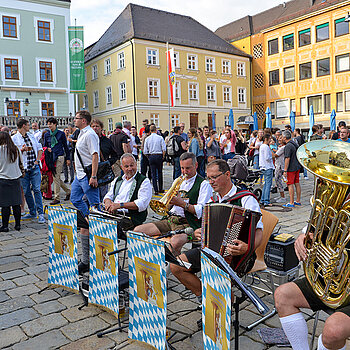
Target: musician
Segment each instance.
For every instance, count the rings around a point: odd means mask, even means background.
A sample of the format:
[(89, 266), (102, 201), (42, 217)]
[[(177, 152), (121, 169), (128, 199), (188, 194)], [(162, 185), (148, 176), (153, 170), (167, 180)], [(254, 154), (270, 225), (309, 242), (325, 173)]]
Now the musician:
[[(142, 225), (135, 228), (135, 232), (143, 232), (150, 236), (155, 236), (172, 231), (191, 227), (195, 230), (201, 226), (202, 208), (209, 201), (212, 194), (212, 190), (208, 182), (196, 172), (198, 164), (196, 160), (196, 156), (190, 152), (185, 152), (180, 157), (180, 164), (182, 175), (187, 175), (187, 179), (181, 183), (179, 195), (173, 197), (170, 203), (173, 207), (170, 211), (170, 215), (159, 221)], [(179, 255), (184, 244), (192, 239), (185, 234), (179, 234), (172, 237), (170, 243), (174, 254)]]
[(121, 212), (125, 212), (130, 219), (123, 222), (123, 229), (131, 229), (137, 225), (143, 224), (147, 217), (147, 208), (152, 197), (152, 187), (149, 179), (137, 171), (137, 164), (134, 156), (130, 153), (126, 153), (121, 156), (121, 167), (125, 175), (116, 178), (111, 184), (109, 192), (105, 196), (103, 201), (106, 208), (110, 213)]
[[(275, 293), (275, 300), (276, 306), (283, 329), (290, 342), (294, 350), (309, 350), (308, 339), (308, 327), (303, 315), (300, 311), (300, 308), (308, 308), (314, 311), (321, 310), (327, 310), (327, 306), (320, 300), (311, 287), (305, 276), (295, 281), (284, 284), (278, 287)], [(334, 310), (335, 312), (328, 317), (325, 323), (323, 331), (318, 340), (318, 350), (333, 350), (337, 349), (346, 350), (346, 339), (350, 337), (350, 303)], [(304, 244), (305, 240), (305, 234), (300, 234), (295, 243), (295, 251), (300, 261), (304, 261), (307, 257), (307, 251)]]
[[(210, 202), (229, 203), (243, 207), (257, 212), (261, 212), (258, 202), (253, 195), (248, 195), (238, 199), (233, 198), (237, 192), (237, 187), (231, 182), (230, 170), (226, 161), (219, 159), (210, 162), (207, 166), (207, 178), (212, 187), (215, 192)], [(192, 291), (197, 297), (201, 304), (202, 295), (201, 282), (195, 274), (201, 270), (200, 253), (200, 247), (191, 249), (183, 254), (179, 255), (181, 260), (193, 264), (189, 269), (173, 264), (170, 264), (171, 271), (184, 286)], [(238, 239), (234, 241), (235, 245), (228, 244), (227, 250), (232, 256), (242, 255), (246, 253), (248, 249), (248, 244)], [(257, 224), (255, 240), (255, 249), (261, 244), (263, 224), (261, 218)], [(195, 236), (197, 240), (201, 240), (201, 229), (195, 230)], [(253, 259), (251, 266), (247, 266), (247, 270), (251, 269), (254, 263)]]

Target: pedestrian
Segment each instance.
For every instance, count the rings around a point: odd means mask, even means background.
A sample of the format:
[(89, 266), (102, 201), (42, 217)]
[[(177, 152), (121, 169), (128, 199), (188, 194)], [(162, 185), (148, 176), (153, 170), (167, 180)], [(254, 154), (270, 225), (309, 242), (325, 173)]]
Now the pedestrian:
[(318, 134), (318, 129), (319, 131), (318, 125), (313, 125), (312, 128), (312, 133), (313, 133), (310, 138), (310, 141), (319, 140), (323, 139), (321, 138), (323, 137)]
[(251, 134), (249, 139), (248, 142), (248, 148), (246, 152), (247, 156), (248, 164), (248, 166), (250, 166), (254, 164), (254, 163), (255, 143), (257, 139), (258, 130), (254, 130)]
[(169, 142), (172, 142), (172, 146), (174, 150), (174, 155), (172, 156), (173, 166), (173, 180), (174, 180), (180, 176), (181, 176), (180, 157), (181, 155), (187, 151), (186, 143), (182, 137), (180, 135), (181, 130), (180, 126), (175, 126), (173, 130), (173, 134), (171, 138), (170, 137)]
[(144, 155), (143, 150), (144, 152), (144, 143), (147, 137), (149, 137), (151, 133), (150, 132), (150, 125), (146, 125), (141, 140), (141, 155), (140, 168), (141, 174), (146, 176), (146, 173), (148, 177), (151, 181), (152, 175), (151, 177), (151, 172), (148, 158)]
[(40, 142), (40, 141), (42, 137), (42, 132), (39, 127), (39, 124), (37, 122), (33, 122), (31, 128), (32, 126), (32, 132), (37, 141)]
[(166, 146), (163, 137), (157, 135), (157, 129), (155, 125), (151, 125), (150, 129), (151, 135), (145, 139), (144, 146), (144, 155), (148, 158), (152, 176), (152, 181), (154, 190), (156, 195), (160, 193), (164, 193), (163, 184), (163, 172), (162, 174), (163, 166), (163, 160), (165, 156), (166, 150)]
[(227, 160), (232, 159), (235, 155), (235, 153), (236, 137), (234, 133), (231, 133), (231, 129), (227, 128), (225, 128), (224, 134), (224, 138), (222, 138), (222, 143), (221, 141), (220, 145), (223, 155), (223, 159), (227, 161)]
[(197, 170), (198, 174), (201, 175), (204, 179), (205, 175), (205, 171), (204, 150), (204, 145), (201, 138), (199, 137), (195, 128), (190, 128), (188, 133), (189, 137), (189, 145), (188, 152), (195, 154), (197, 161), (198, 165)]
[(252, 149), (254, 149), (254, 154), (253, 165), (254, 169), (259, 169), (259, 149), (263, 142), (263, 137), (264, 133), (262, 129), (260, 129), (259, 131), (258, 129), (257, 137), (254, 143), (249, 147)]
[(220, 159), (221, 157), (221, 151), (219, 143), (216, 139), (217, 134), (215, 130), (210, 130), (210, 135), (209, 140), (207, 140), (206, 144), (207, 158), (208, 164), (212, 161), (216, 159)]
[(284, 192), (284, 188), (283, 173), (285, 162), (284, 152), (285, 144), (283, 141), (282, 135), (280, 135), (279, 144), (278, 148), (275, 153), (274, 151), (273, 154), (274, 159), (275, 157), (275, 181), (277, 189), (277, 190), (280, 194), (280, 198), (279, 198), (275, 201), (278, 203), (284, 203), (286, 200)]
[(271, 148), (270, 147), (271, 134), (267, 133), (263, 135), (263, 143), (259, 149), (259, 166), (262, 170), (262, 174), (264, 178), (264, 184), (262, 192), (261, 203), (264, 206), (271, 206), (270, 199), (270, 195), (272, 183), (274, 167)]
[(113, 143), (114, 149), (117, 155), (117, 160), (114, 164), (113, 167), (113, 171), (115, 176), (118, 177), (122, 174), (122, 170), (120, 160), (121, 156), (125, 153), (131, 153), (130, 138), (122, 129), (122, 123), (118, 121), (115, 125), (116, 128), (113, 134), (111, 135), (110, 139)]
[(12, 140), (10, 134), (1, 130), (0, 135), (0, 203), (2, 219), (2, 224), (0, 228), (0, 232), (9, 232), (8, 226), (11, 208), (15, 219), (15, 230), (20, 230), (21, 212), (21, 185), (20, 180), (22, 176), (21, 165), (22, 165), (22, 161), (20, 152)]
[(64, 190), (66, 194), (65, 200), (69, 200), (70, 196), (70, 190), (62, 180), (61, 178), (61, 174), (65, 160), (68, 167), (70, 167), (70, 152), (68, 148), (66, 136), (64, 132), (58, 130), (57, 125), (58, 124), (57, 119), (51, 117), (47, 119), (47, 124), (50, 131), (44, 135), (44, 139), (43, 146), (46, 147), (49, 152), (53, 152), (53, 159), (56, 164), (56, 172), (54, 176), (54, 199), (49, 205), (55, 205), (60, 203), (60, 187)]
[[(286, 145), (284, 151), (285, 160), (284, 169), (283, 175), (287, 178), (287, 183), (290, 200), (289, 203), (285, 204), (284, 207), (293, 208), (295, 205), (300, 206), (301, 204), (301, 189), (299, 181), (299, 175), (300, 165), (297, 159), (296, 154), (298, 146), (292, 139), (292, 134), (288, 129), (282, 132), (283, 141)], [(296, 193), (296, 201), (294, 201), (294, 186)]]
[(180, 135), (185, 141), (187, 143), (189, 142), (189, 138), (187, 133), (185, 131), (185, 123), (180, 123), (179, 125), (181, 129)]
[(139, 155), (139, 151), (141, 144), (141, 142), (139, 137), (137, 134), (137, 130), (135, 126), (132, 126), (131, 131), (131, 139), (133, 147), (132, 148), (132, 153), (136, 161), (138, 161)]
[(69, 141), (70, 135), (71, 137), (70, 128), (66, 128), (65, 127), (64, 132), (66, 136), (67, 148), (68, 146), (70, 157), (70, 164), (68, 167), (66, 156), (63, 164), (64, 182), (64, 183), (68, 183), (69, 181), (69, 175), (70, 177), (70, 183), (72, 183), (74, 179), (74, 168), (71, 156), (72, 156), (72, 143)]
[[(27, 120), (20, 118), (17, 123), (18, 132), (11, 138), (22, 154), (23, 160), (23, 167), (25, 171), (25, 175), (21, 180), (21, 184), (29, 210), (29, 213), (22, 218), (27, 219), (36, 218), (38, 212), (38, 223), (45, 223), (44, 213), (43, 210), (42, 195), (40, 190), (41, 180), (40, 166), (39, 165), (41, 156), (43, 151), (42, 146), (29, 131), (30, 127), (29, 123)], [(34, 194), (34, 198), (33, 200), (32, 190)]]
[(338, 141), (341, 141), (350, 143), (350, 139), (348, 137), (349, 134), (348, 129), (347, 127), (341, 127), (339, 133), (339, 137)]
[[(304, 137), (301, 133), (301, 132), (300, 128), (296, 128), (294, 134), (295, 137), (294, 140), (298, 145), (299, 147), (305, 143), (306, 142)], [(306, 180), (308, 180), (308, 176), (306, 168), (302, 167), (300, 169), (300, 173), (303, 173), (305, 181)]]
[(143, 134), (144, 134), (146, 125), (148, 125), (149, 124), (148, 119), (144, 119), (142, 122), (143, 125), (140, 129), (139, 133), (139, 137), (142, 138)]
[(340, 136), (339, 137), (339, 132), (341, 127), (346, 127), (346, 125), (345, 121), (340, 121), (338, 124), (337, 132), (333, 133), (332, 138), (334, 140), (338, 140)]
[[(98, 136), (99, 140), (100, 152), (100, 157), (101, 161), (108, 161), (111, 166), (117, 161), (118, 157), (113, 145), (112, 141), (105, 136), (102, 132), (103, 128), (103, 124), (99, 119), (95, 119), (93, 120), (92, 120), (90, 125), (93, 130), (95, 131)], [(107, 193), (109, 188), (108, 184), (99, 187), (100, 197), (101, 201)]]
[[(99, 205), (100, 201), (97, 178), (97, 174), (100, 150), (98, 136), (90, 126), (91, 120), (91, 115), (88, 111), (82, 110), (76, 113), (75, 118), (75, 126), (80, 129), (80, 131), (76, 145), (75, 156), (76, 172), (76, 176), (72, 184), (71, 195), (71, 202), (78, 210), (83, 218), (87, 218), (89, 213), (89, 207), (95, 205)], [(82, 247), (82, 257), (81, 261), (78, 265), (78, 272), (81, 276), (84, 273), (89, 271), (89, 246), (89, 230), (87, 225), (87, 228), (80, 227), (80, 235)], [(89, 180), (83, 168), (92, 164), (92, 170), (90, 179)], [(88, 201), (83, 200), (84, 195)]]
[(236, 139), (235, 153), (240, 155), (244, 155), (247, 147), (244, 136), (243, 137), (241, 128), (240, 130), (235, 129), (234, 132)]

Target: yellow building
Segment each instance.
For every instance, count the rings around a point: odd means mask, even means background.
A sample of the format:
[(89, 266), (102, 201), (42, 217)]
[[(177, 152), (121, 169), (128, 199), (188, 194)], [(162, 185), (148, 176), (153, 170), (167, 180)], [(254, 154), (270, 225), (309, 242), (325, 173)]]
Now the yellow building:
[[(192, 18), (141, 6), (129, 4), (99, 40), (85, 51), (86, 85), (86, 93), (79, 96), (79, 107), (88, 109), (94, 118), (101, 118), (107, 131), (113, 130), (116, 122), (127, 120), (140, 127), (144, 118), (153, 122), (163, 130), (167, 130), (181, 122), (185, 122), (187, 128), (207, 125), (211, 126), (213, 110), (216, 116), (216, 128), (221, 130), (228, 121), (229, 112), (232, 107), (236, 124), (239, 117), (251, 114), (250, 78), (250, 56), (242, 51), (234, 47), (194, 20)], [(168, 81), (166, 55), (167, 41), (170, 48), (174, 48), (176, 72), (175, 106), (170, 108), (170, 119), (168, 105)]]
[(292, 0), (253, 16), (245, 17), (220, 28), (215, 32), (220, 36), (242, 50), (252, 55), (252, 81), (253, 109), (262, 119), (267, 106), (271, 108), (273, 119), (273, 126), (282, 128), (290, 123), (289, 116), (291, 111), (296, 112), (296, 125), (305, 131), (309, 129), (309, 107), (313, 105), (316, 124), (322, 124), (328, 129), (330, 125), (330, 112), (335, 108), (337, 121), (344, 120), (350, 125), (350, 45), (349, 22), (350, 0), (336, 0), (330, 1), (314, 0)]

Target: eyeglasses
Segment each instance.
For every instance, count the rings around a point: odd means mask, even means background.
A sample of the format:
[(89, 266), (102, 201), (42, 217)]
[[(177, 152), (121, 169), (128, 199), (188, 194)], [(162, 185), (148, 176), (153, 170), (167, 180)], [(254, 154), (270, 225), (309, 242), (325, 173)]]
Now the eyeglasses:
[(208, 177), (206, 177), (206, 180), (209, 182), (215, 182), (217, 178), (218, 178), (225, 173), (221, 173), (219, 174), (214, 176)]

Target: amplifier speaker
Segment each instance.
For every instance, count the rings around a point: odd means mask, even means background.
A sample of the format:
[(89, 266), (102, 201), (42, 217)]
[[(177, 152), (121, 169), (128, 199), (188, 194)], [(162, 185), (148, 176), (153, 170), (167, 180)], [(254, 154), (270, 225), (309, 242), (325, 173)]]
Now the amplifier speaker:
[(266, 247), (264, 256), (265, 262), (268, 267), (276, 270), (285, 272), (290, 270), (298, 266), (299, 262), (294, 250), (294, 246), (295, 238), (288, 239), (285, 243), (274, 239), (276, 235), (272, 235)]

